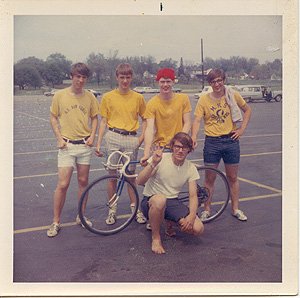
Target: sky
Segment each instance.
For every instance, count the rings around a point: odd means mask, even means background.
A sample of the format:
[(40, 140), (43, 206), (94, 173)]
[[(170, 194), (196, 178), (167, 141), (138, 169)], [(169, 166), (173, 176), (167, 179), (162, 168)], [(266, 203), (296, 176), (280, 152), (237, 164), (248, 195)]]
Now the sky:
[(157, 62), (170, 58), (179, 62), (182, 56), (184, 62), (201, 63), (201, 38), (203, 42), (203, 51), (204, 57), (229, 59), (230, 57), (237, 56), (249, 58), (257, 58), (261, 64), (267, 61), (271, 62), (277, 59), (282, 59), (282, 16), (194, 16), (183, 15), (174, 16), (124, 15), (74, 16), (44, 15), (28, 16), (14, 15), (14, 62), (32, 56), (44, 60), (53, 53), (61, 53), (74, 63), (79, 62), (85, 62), (91, 52), (100, 53), (107, 57), (117, 49), (119, 58), (124, 58), (132, 56), (154, 56)]

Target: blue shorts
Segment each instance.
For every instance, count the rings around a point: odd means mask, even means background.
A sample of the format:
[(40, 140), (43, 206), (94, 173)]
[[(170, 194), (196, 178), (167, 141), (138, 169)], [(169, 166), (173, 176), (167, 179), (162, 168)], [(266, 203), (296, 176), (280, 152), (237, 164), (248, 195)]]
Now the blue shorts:
[(239, 141), (231, 139), (230, 135), (223, 137), (214, 137), (206, 136), (204, 146), (203, 152), (204, 164), (207, 165), (215, 165), (219, 164), (221, 159), (223, 159), (224, 163), (230, 165), (234, 166), (239, 164), (240, 158), (240, 148)]
[[(177, 223), (181, 218), (184, 218), (189, 215), (189, 208), (181, 202), (176, 198), (171, 198), (173, 199), (167, 199), (166, 207), (165, 212), (165, 219), (173, 221)], [(149, 218), (148, 214), (149, 212), (149, 206), (148, 202), (151, 197), (144, 196), (144, 197), (141, 203), (141, 209), (144, 215), (148, 220)]]

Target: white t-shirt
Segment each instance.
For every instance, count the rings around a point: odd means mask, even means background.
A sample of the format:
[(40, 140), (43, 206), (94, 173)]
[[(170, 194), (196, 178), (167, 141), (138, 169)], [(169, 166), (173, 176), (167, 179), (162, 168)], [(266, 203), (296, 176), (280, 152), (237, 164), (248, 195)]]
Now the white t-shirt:
[[(156, 194), (164, 194), (168, 198), (176, 198), (180, 192), (186, 182), (191, 182), (196, 180), (200, 178), (197, 170), (195, 166), (189, 160), (185, 160), (183, 165), (179, 167), (175, 165), (172, 159), (172, 153), (163, 153), (162, 159), (157, 166), (157, 170), (155, 174), (146, 182), (143, 194), (146, 196), (152, 196)], [(148, 161), (148, 162), (152, 162), (152, 156)]]

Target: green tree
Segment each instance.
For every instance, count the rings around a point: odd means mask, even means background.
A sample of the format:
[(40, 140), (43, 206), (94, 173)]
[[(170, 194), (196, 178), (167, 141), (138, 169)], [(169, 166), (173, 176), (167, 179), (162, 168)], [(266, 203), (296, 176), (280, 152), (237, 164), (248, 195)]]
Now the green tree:
[(89, 67), (91, 71), (92, 75), (96, 77), (98, 86), (100, 85), (101, 78), (106, 74), (108, 66), (107, 64), (107, 60), (105, 58), (103, 54), (99, 53), (96, 55), (95, 53), (91, 53), (88, 58), (87, 60), (87, 64)]
[(180, 65), (178, 69), (178, 74), (177, 75), (178, 77), (185, 76), (184, 67), (183, 62), (183, 58), (181, 57), (180, 61)]
[(272, 63), (268, 63), (268, 64), (271, 68), (272, 76), (273, 74), (280, 78), (282, 78), (282, 63), (280, 59), (275, 59)]
[(263, 65), (259, 65), (255, 66), (253, 70), (253, 74), (254, 74), (256, 79), (262, 80), (269, 79), (271, 78), (271, 74), (272, 70), (270, 66), (271, 65), (264, 64)]
[(71, 60), (67, 60), (65, 56), (59, 53), (55, 53), (50, 55), (49, 55), (46, 60), (47, 65), (55, 64), (60, 67), (61, 71), (64, 75), (64, 79), (68, 78), (69, 76), (69, 71), (71, 67), (72, 63), (72, 61)]
[(14, 84), (19, 86), (19, 90), (24, 90), (26, 86), (31, 86), (35, 88), (40, 88), (42, 85), (42, 77), (34, 66), (27, 64), (16, 64), (14, 67)]
[(55, 85), (62, 84), (64, 79), (66, 78), (66, 76), (65, 72), (61, 69), (60, 65), (56, 62), (48, 62), (47, 60), (46, 65), (45, 78), (48, 84), (52, 84), (53, 89)]
[(118, 54), (118, 50), (112, 51), (111, 49), (109, 52), (109, 56), (107, 60), (108, 68), (110, 79), (110, 85), (111, 89), (112, 89), (114, 85), (113, 82), (115, 82), (115, 70), (119, 63), (121, 62), (120, 59), (117, 58)]
[(160, 69), (165, 68), (170, 68), (175, 70), (177, 67), (177, 62), (174, 60), (170, 58), (169, 59), (161, 60), (158, 65)]
[(39, 59), (33, 56), (32, 56), (22, 59), (15, 64), (17, 65), (21, 65), (21, 64), (25, 65), (29, 65), (33, 67), (38, 71), (42, 78), (44, 78), (45, 66), (45, 62), (41, 59)]

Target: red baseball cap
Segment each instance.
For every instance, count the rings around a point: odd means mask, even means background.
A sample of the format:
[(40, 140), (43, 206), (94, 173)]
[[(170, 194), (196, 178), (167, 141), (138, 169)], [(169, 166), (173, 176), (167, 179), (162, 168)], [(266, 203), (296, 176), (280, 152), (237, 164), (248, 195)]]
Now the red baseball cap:
[(173, 69), (169, 68), (163, 68), (165, 69), (160, 69), (157, 73), (156, 81), (157, 81), (161, 78), (170, 78), (171, 80), (175, 80), (175, 71)]

